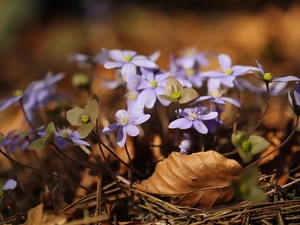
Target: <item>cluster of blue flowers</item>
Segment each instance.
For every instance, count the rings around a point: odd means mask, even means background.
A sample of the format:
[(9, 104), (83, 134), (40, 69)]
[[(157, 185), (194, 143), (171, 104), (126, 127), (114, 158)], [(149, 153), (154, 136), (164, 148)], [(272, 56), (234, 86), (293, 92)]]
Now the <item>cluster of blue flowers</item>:
[[(105, 49), (100, 53), (92, 57), (81, 54), (72, 54), (68, 57), (68, 61), (76, 61), (81, 68), (90, 68), (96, 65), (103, 65), (106, 69), (116, 69), (116, 80), (104, 82), (104, 87), (114, 89), (120, 86), (126, 87), (127, 91), (126, 98), (128, 108), (118, 110), (115, 115), (116, 122), (104, 128), (102, 133), (107, 134), (117, 130), (117, 142), (120, 147), (124, 146), (126, 142), (126, 135), (137, 136), (140, 132), (138, 126), (148, 120), (151, 116), (144, 112), (145, 108), (150, 109), (160, 106), (169, 106), (171, 101), (161, 97), (166, 93), (166, 84), (170, 76), (174, 78), (185, 88), (203, 88), (207, 89), (207, 94), (196, 98), (183, 108), (175, 110), (174, 114), (178, 117), (167, 126), (171, 129), (179, 128), (185, 130), (191, 128), (202, 134), (213, 133), (223, 124), (219, 117), (223, 105), (227, 102), (241, 108), (241, 100), (226, 96), (227, 89), (235, 87), (241, 91), (247, 89), (261, 95), (266, 92), (266, 86), (256, 87), (241, 76), (252, 73), (269, 85), (269, 94), (277, 95), (289, 91), (285, 89), (287, 81), (300, 81), (297, 77), (291, 76), (275, 78), (269, 73), (265, 72), (263, 66), (256, 60), (257, 66), (232, 65), (232, 59), (227, 54), (214, 54), (207, 52), (198, 52), (196, 48), (188, 48), (183, 53), (181, 57), (176, 59), (174, 55), (170, 55), (170, 66), (168, 70), (163, 70), (157, 65), (156, 61), (160, 55), (159, 51), (147, 57), (130, 50), (109, 50)], [(36, 129), (34, 125), (38, 110), (50, 103), (63, 97), (55, 93), (55, 84), (63, 78), (63, 74), (53, 75), (49, 72), (43, 80), (32, 82), (25, 91), (16, 91), (13, 96), (0, 101), (0, 112), (14, 103), (21, 103), (27, 122), (33, 127), (30, 131), (20, 134), (12, 132), (0, 141), (0, 147), (6, 147), (6, 151), (12, 151), (20, 145), (24, 151), (28, 145), (30, 138), (37, 139), (31, 135), (38, 133), (41, 137), (46, 135), (44, 126)], [(69, 128), (57, 129), (54, 142), (60, 148), (66, 147), (68, 142), (90, 146), (78, 132)], [(210, 57), (217, 57), (220, 67), (217, 71), (202, 71), (209, 63)], [(205, 104), (204, 101), (208, 101), (213, 104)]]

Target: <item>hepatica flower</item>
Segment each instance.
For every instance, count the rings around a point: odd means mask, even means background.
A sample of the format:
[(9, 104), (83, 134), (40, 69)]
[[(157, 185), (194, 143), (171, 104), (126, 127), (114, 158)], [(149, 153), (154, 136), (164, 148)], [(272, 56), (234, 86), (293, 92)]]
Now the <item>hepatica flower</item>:
[(104, 51), (110, 58), (114, 60), (114, 62), (106, 62), (104, 65), (105, 68), (110, 69), (112, 68), (121, 69), (121, 73), (125, 81), (129, 75), (137, 74), (137, 67), (146, 68), (156, 68), (157, 64), (147, 57), (141, 55), (137, 55), (137, 52), (129, 50), (123, 50), (125, 51), (117, 50), (111, 50), (109, 51), (105, 49), (103, 49), (103, 53)]
[(102, 65), (108, 61), (108, 57), (106, 53), (101, 52), (94, 55), (95, 56), (90, 56), (83, 54), (78, 53), (70, 54), (67, 57), (67, 61), (70, 62), (76, 62), (78, 67), (84, 69), (90, 68), (95, 66), (98, 65)]
[(78, 133), (84, 138), (91, 132), (94, 126), (93, 122), (98, 118), (100, 101), (98, 97), (97, 96), (93, 94), (84, 109), (80, 108), (75, 108), (70, 110), (66, 112), (66, 116), (69, 123), (74, 126), (78, 126)]
[(187, 153), (191, 150), (192, 144), (192, 143), (190, 139), (190, 135), (187, 133), (183, 133), (183, 134), (185, 138), (180, 144), (178, 147), (180, 148), (181, 155), (182, 154), (189, 154)]
[(0, 197), (2, 197), (4, 193), (3, 191), (10, 190), (12, 190), (16, 188), (17, 184), (17, 183), (14, 179), (11, 179), (7, 180), (4, 184), (0, 182)]
[(300, 81), (300, 79), (294, 76), (289, 76), (274, 78), (272, 74), (268, 72), (265, 72), (264, 68), (263, 68), (262, 64), (260, 64), (256, 59), (256, 62), (258, 66), (259, 70), (252, 70), (252, 71), (258, 78), (262, 80), (268, 84), (274, 82), (283, 82), (296, 81)]
[(196, 90), (195, 90), (192, 88), (183, 88), (183, 87), (179, 81), (173, 77), (169, 77), (165, 85), (165, 94), (159, 96), (159, 97), (164, 99), (167, 100), (180, 103), (181, 104), (187, 103), (193, 100), (198, 97), (199, 97), (199, 95)]
[(195, 47), (188, 47), (190, 48), (186, 48), (182, 53), (182, 56), (178, 59), (177, 60), (178, 64), (184, 68), (189, 69), (193, 68), (194, 66), (198, 66), (202, 67), (203, 66), (207, 66), (209, 63), (209, 61), (206, 55), (206, 54), (198, 52), (198, 49)]
[(142, 79), (140, 79), (140, 83), (137, 89), (141, 91), (138, 97), (137, 101), (138, 101), (140, 106), (143, 107), (150, 108), (148, 109), (153, 108), (156, 101), (158, 99), (161, 104), (165, 106), (168, 106), (171, 102), (164, 99), (159, 96), (164, 93), (164, 88), (168, 75), (159, 73), (160, 74), (156, 74), (154, 73), (156, 72), (141, 68), (142, 74)]
[(19, 149), (22, 151), (26, 150), (30, 143), (28, 140), (29, 139), (36, 139), (37, 133), (43, 130), (44, 128), (44, 126), (42, 126), (28, 131), (24, 131), (18, 132), (16, 130), (9, 132), (6, 136), (2, 136), (2, 138), (0, 138), (0, 148), (2, 148), (4, 147), (6, 152), (8, 152), (12, 153), (16, 150)]
[(68, 128), (63, 128), (61, 129), (57, 129), (59, 130), (55, 132), (55, 136), (54, 141), (55, 145), (60, 148), (66, 148), (68, 142), (75, 144), (80, 145), (90, 146), (91, 145), (87, 142), (83, 140), (82, 141), (83, 137), (77, 132), (79, 131), (73, 131), (72, 129)]
[(186, 108), (183, 110), (179, 112), (179, 114), (182, 118), (177, 119), (174, 121), (170, 123), (168, 127), (172, 129), (176, 128), (183, 129), (194, 128), (200, 133), (204, 134), (208, 133), (208, 129), (204, 123), (202, 122), (206, 120), (211, 120), (217, 117), (219, 113), (215, 112), (209, 112), (205, 114), (201, 112), (201, 109), (199, 109), (195, 107), (196, 108)]
[(233, 82), (236, 77), (239, 76), (243, 75), (249, 72), (250, 70), (255, 69), (255, 67), (236, 65), (232, 66), (232, 62), (230, 57), (225, 54), (221, 54), (218, 56), (218, 60), (221, 67), (221, 71), (208, 71), (201, 73), (202, 76), (206, 76), (212, 78), (221, 78), (221, 80), (222, 84), (229, 87), (233, 87)]
[(265, 150), (267, 149), (267, 148), (270, 144), (266, 139), (260, 136), (256, 135), (250, 135), (245, 131), (237, 131), (232, 134), (231, 141), (232, 139), (232, 144), (236, 147), (239, 154), (245, 163), (249, 163), (252, 159), (254, 155), (260, 153)]
[(108, 126), (103, 129), (103, 133), (106, 134), (110, 133), (118, 129), (117, 134), (117, 144), (121, 147), (125, 146), (126, 138), (126, 134), (133, 137), (139, 135), (140, 131), (136, 125), (142, 124), (150, 118), (150, 114), (144, 114), (142, 110), (137, 109), (133, 109), (130, 113), (126, 110), (118, 110), (115, 115), (116, 122)]
[(226, 90), (222, 89), (221, 86), (221, 80), (217, 78), (210, 78), (207, 83), (208, 90), (208, 94), (200, 97), (195, 101), (198, 102), (205, 100), (209, 100), (208, 99), (218, 104), (225, 104), (225, 102), (228, 102), (238, 107), (241, 107), (240, 102), (239, 104), (238, 100), (228, 97), (223, 97), (223, 96), (226, 92)]
[(299, 82), (295, 82), (294, 87), (293, 96), (289, 90), (288, 95), (288, 97), (290, 105), (296, 115), (300, 116), (300, 84)]

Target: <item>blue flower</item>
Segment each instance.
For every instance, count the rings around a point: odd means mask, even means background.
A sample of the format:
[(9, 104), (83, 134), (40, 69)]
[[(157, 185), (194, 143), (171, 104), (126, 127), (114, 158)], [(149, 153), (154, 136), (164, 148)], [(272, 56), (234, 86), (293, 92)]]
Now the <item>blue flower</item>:
[[(83, 137), (78, 133), (77, 129), (76, 132), (69, 128), (61, 128), (63, 129), (58, 129), (58, 131), (55, 131), (55, 135), (54, 142), (57, 147), (61, 148), (65, 148), (67, 147), (67, 143), (70, 142), (74, 144), (81, 145), (89, 146), (91, 145), (87, 142), (83, 140), (82, 141)], [(45, 131), (37, 133), (42, 137), (44, 137), (46, 136), (46, 132)]]
[(259, 79), (263, 80), (268, 83), (277, 82), (283, 82), (296, 81), (300, 81), (300, 79), (294, 76), (290, 76), (280, 77), (274, 78), (271, 73), (265, 71), (261, 63), (259, 63), (256, 59), (256, 62), (258, 66), (259, 70), (252, 70), (252, 72), (256, 74)]
[(138, 90), (142, 90), (139, 95), (137, 100), (140, 107), (141, 108), (145, 107), (149, 109), (154, 107), (154, 105), (157, 99), (159, 100), (162, 105), (167, 106), (171, 104), (171, 102), (167, 100), (160, 98), (159, 96), (164, 94), (165, 92), (165, 86), (168, 76), (167, 74), (157, 74), (155, 75), (152, 71), (144, 69), (141, 69), (142, 73), (142, 78), (138, 87)]
[(37, 137), (37, 135), (36, 134), (43, 129), (44, 129), (44, 126), (40, 126), (40, 127), (27, 131), (23, 131), (19, 133), (15, 130), (14, 130), (10, 132), (5, 136), (4, 137), (2, 141), (0, 141), (0, 148), (1, 148), (5, 147), (5, 151), (13, 153), (15, 150), (20, 148), (22, 151), (26, 150), (30, 143), (28, 140), (29, 139), (36, 139)]
[(89, 146), (91, 145), (87, 142), (83, 140), (82, 141), (83, 137), (77, 132), (79, 131), (73, 131), (72, 129), (68, 128), (64, 128), (62, 129), (57, 129), (59, 130), (55, 132), (55, 136), (54, 143), (60, 148), (65, 148), (67, 147), (67, 143), (70, 142), (74, 144)]
[(2, 192), (4, 191), (16, 189), (14, 188), (17, 186), (17, 182), (14, 179), (11, 179), (7, 180), (4, 184), (4, 186), (0, 181), (0, 197), (2, 197), (4, 193)]
[(211, 120), (217, 117), (218, 113), (216, 112), (202, 113), (202, 109), (196, 107), (194, 108), (186, 108), (183, 110), (179, 112), (179, 114), (182, 118), (177, 119), (170, 123), (168, 127), (172, 129), (176, 128), (183, 129), (194, 128), (200, 133), (204, 134), (208, 133), (208, 128), (204, 123), (203, 121), (207, 120)]
[(23, 91), (21, 90), (16, 90), (13, 94), (15, 95), (10, 97), (9, 97), (0, 101), (0, 111), (2, 111), (7, 108), (12, 104), (15, 103), (20, 102), (20, 100), (23, 96)]
[(156, 54), (153, 55), (149, 57), (138, 55), (135, 51), (127, 50), (122, 51), (120, 50), (111, 50), (109, 51), (105, 49), (102, 50), (110, 57), (110, 58), (114, 60), (114, 62), (105, 62), (104, 67), (108, 69), (114, 68), (121, 69), (121, 73), (123, 78), (123, 80), (127, 81), (127, 76), (135, 74), (137, 74), (137, 67), (146, 68), (157, 68), (157, 64), (151, 60), (151, 58), (156, 59)]
[(76, 62), (78, 67), (83, 69), (87, 69), (93, 67), (97, 65), (103, 65), (108, 61), (108, 57), (106, 53), (101, 52), (94, 55), (95, 56), (90, 56), (83, 54), (76, 53), (72, 54), (69, 54), (67, 57), (67, 61), (70, 62)]
[(207, 83), (208, 89), (208, 95), (199, 97), (196, 101), (197, 102), (210, 99), (211, 101), (216, 103), (219, 104), (225, 104), (225, 102), (228, 102), (238, 107), (241, 107), (240, 102), (239, 104), (238, 100), (228, 97), (223, 97), (223, 93), (224, 95), (226, 92), (225, 90), (220, 88), (221, 84), (221, 79), (219, 78), (210, 78)]
[(180, 148), (181, 155), (182, 154), (188, 154), (188, 153), (191, 149), (192, 143), (190, 139), (190, 135), (187, 133), (183, 133), (183, 134), (185, 138), (186, 139), (182, 141), (178, 147)]
[(221, 71), (207, 71), (202, 73), (202, 76), (206, 76), (212, 78), (221, 78), (221, 83), (225, 86), (229, 87), (233, 87), (234, 86), (233, 82), (237, 76), (240, 76), (245, 74), (256, 68), (254, 67), (238, 65), (232, 66), (232, 62), (230, 57), (225, 54), (221, 54), (218, 56), (218, 60), (221, 67)]
[(291, 107), (296, 115), (300, 116), (300, 84), (299, 82), (295, 82), (294, 87), (293, 96), (289, 90), (288, 95), (288, 99)]
[(182, 52), (182, 56), (178, 59), (177, 58), (177, 63), (182, 67), (186, 69), (190, 69), (195, 67), (195, 66), (199, 67), (198, 66), (202, 67), (204, 66), (208, 66), (209, 62), (209, 61), (206, 54), (204, 53), (198, 52), (197, 48), (195, 47), (191, 47), (187, 48)]
[(117, 144), (121, 147), (125, 146), (126, 138), (126, 134), (133, 137), (138, 135), (140, 132), (136, 125), (142, 124), (150, 118), (150, 114), (144, 114), (143, 110), (137, 109), (132, 109), (132, 111), (122, 110), (118, 110), (115, 115), (117, 122), (114, 123), (104, 128), (102, 132), (105, 134), (107, 134), (117, 130)]

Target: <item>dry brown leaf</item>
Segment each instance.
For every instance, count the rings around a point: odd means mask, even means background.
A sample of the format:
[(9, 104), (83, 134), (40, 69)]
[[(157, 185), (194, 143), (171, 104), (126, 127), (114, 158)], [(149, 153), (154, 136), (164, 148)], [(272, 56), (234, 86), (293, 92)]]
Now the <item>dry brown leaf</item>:
[(42, 203), (37, 206), (29, 211), (27, 219), (24, 225), (43, 225), (58, 224), (56, 225), (64, 224), (67, 220), (66, 215), (60, 211), (58, 210), (46, 210), (44, 213), (44, 204)]
[(224, 204), (230, 201), (234, 194), (230, 184), (232, 180), (236, 179), (242, 168), (235, 160), (229, 159), (220, 154), (215, 151), (208, 151), (206, 152), (201, 152), (188, 155), (183, 155), (177, 152), (172, 152), (169, 157), (157, 164), (155, 171), (151, 177), (141, 182), (141, 184), (136, 184), (137, 189), (143, 191), (154, 194), (158, 194), (166, 197), (170, 197), (173, 204), (183, 206), (202, 208), (211, 208), (212, 206)]

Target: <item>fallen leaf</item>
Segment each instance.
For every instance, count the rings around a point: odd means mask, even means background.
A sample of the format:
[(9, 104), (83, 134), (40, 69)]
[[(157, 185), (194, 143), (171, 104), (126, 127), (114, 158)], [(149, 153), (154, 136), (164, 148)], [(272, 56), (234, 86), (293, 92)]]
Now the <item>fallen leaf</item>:
[(230, 185), (232, 180), (237, 179), (239, 173), (241, 172), (242, 168), (235, 160), (229, 159), (220, 154), (215, 151), (208, 151), (206, 152), (201, 152), (188, 155), (183, 155), (177, 152), (173, 152), (165, 159), (157, 164), (155, 171), (151, 177), (136, 185), (137, 189), (148, 193), (155, 194), (170, 198), (170, 202), (176, 205), (181, 206), (204, 208), (210, 208), (213, 206), (224, 204), (230, 201), (233, 197), (234, 193)]

